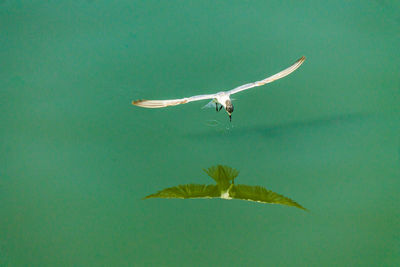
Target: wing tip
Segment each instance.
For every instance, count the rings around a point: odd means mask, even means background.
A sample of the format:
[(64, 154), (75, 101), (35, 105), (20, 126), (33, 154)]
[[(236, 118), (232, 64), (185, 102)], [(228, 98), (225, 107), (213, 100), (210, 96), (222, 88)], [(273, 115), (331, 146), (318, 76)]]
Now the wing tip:
[(132, 103), (132, 105), (139, 106), (141, 106), (139, 105), (147, 100), (139, 99), (138, 100), (134, 100), (130, 103)]
[(301, 62), (303, 62), (307, 59), (305, 58), (307, 57), (303, 56), (301, 58), (296, 61), (303, 63)]

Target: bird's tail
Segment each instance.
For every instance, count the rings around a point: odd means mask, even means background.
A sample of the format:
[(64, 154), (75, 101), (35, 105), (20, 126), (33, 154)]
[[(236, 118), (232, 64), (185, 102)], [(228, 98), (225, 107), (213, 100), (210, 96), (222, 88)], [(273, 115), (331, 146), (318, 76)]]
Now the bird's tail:
[(212, 100), (207, 104), (202, 107), (202, 109), (209, 108), (215, 108), (216, 101), (214, 99)]

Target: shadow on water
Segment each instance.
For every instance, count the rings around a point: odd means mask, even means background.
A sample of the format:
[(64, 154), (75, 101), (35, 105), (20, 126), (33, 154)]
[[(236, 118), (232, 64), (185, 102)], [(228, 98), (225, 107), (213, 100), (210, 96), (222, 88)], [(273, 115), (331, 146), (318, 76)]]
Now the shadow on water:
[(203, 131), (189, 133), (184, 136), (188, 138), (223, 138), (227, 136), (234, 138), (247, 137), (250, 135), (255, 135), (267, 138), (272, 138), (307, 129), (320, 129), (332, 127), (342, 127), (345, 125), (353, 125), (364, 122), (373, 117), (373, 114), (364, 112), (360, 112), (358, 113), (344, 114), (302, 121), (297, 121), (278, 124), (258, 125), (247, 127), (234, 127), (228, 130), (224, 128), (217, 129), (213, 128), (208, 128)]

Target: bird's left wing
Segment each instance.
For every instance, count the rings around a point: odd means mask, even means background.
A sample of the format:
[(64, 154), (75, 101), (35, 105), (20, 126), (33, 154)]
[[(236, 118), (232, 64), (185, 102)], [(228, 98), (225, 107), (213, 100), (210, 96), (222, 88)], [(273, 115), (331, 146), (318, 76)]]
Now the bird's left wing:
[(208, 95), (199, 95), (186, 98), (179, 99), (165, 100), (136, 100), (132, 101), (132, 104), (140, 107), (151, 108), (161, 108), (169, 106), (173, 106), (181, 104), (185, 104), (190, 102), (208, 99), (212, 99), (216, 97), (216, 95), (214, 94), (210, 94)]
[(157, 192), (157, 193), (146, 196), (144, 199), (155, 198), (173, 198), (177, 199), (200, 198), (215, 198), (220, 196), (220, 193), (216, 185), (210, 185), (188, 184), (183, 185), (179, 185), (175, 187), (170, 187)]
[(286, 69), (278, 73), (260, 81), (255, 82), (243, 85), (233, 89), (227, 92), (231, 95), (239, 92), (245, 90), (258, 86), (261, 86), (265, 84), (270, 83), (274, 81), (282, 78), (288, 75), (300, 67), (303, 62), (307, 59), (303, 56), (299, 59), (292, 65)]

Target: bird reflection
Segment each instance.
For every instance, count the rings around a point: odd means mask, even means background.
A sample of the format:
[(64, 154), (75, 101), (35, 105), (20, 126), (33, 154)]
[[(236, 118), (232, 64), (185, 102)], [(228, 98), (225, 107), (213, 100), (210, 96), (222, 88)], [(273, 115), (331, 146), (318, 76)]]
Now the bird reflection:
[(171, 198), (178, 199), (201, 198), (218, 198), (230, 200), (231, 199), (236, 199), (271, 204), (278, 204), (296, 207), (305, 210), (305, 208), (291, 199), (260, 186), (254, 186), (235, 184), (235, 179), (239, 173), (237, 170), (228, 166), (218, 165), (203, 170), (216, 182), (216, 185), (210, 185), (190, 184), (180, 185), (173, 187), (167, 188), (145, 197), (144, 199), (155, 198)]

